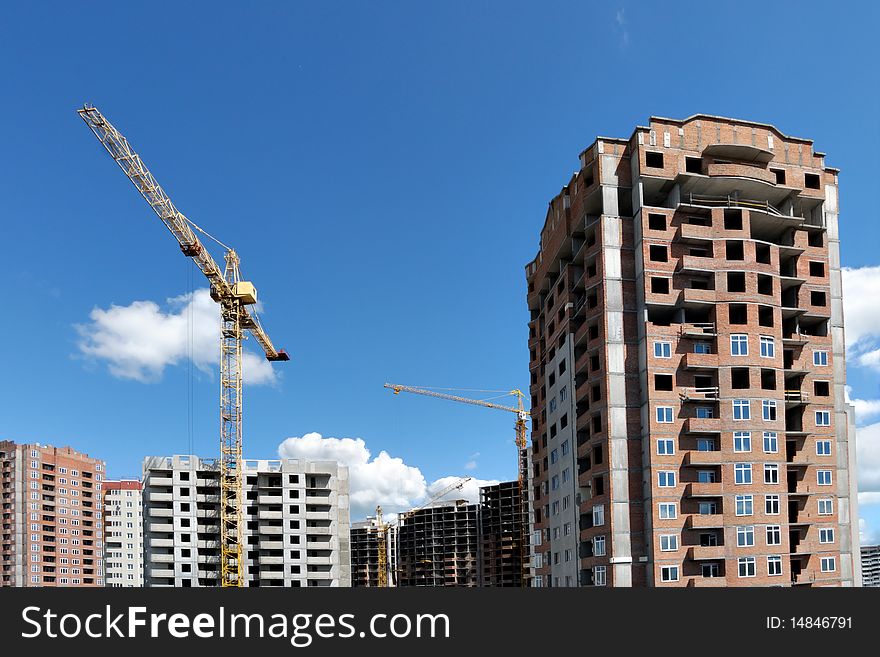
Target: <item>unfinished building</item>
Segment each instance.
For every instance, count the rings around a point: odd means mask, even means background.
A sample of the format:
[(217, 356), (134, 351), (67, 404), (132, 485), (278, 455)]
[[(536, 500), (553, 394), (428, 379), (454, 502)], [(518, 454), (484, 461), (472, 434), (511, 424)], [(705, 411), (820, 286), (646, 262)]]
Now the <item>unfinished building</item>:
[(398, 531), (398, 586), (437, 587), (474, 587), (478, 585), (478, 505), (461, 500), (436, 503), (402, 516)]
[(524, 528), (524, 521), (527, 517), (518, 480), (480, 487), (479, 524), (479, 585), (486, 587), (512, 587), (529, 586), (530, 574), (530, 565), (527, 527)]
[[(365, 520), (352, 524), (351, 531), (351, 587), (379, 587), (379, 568), (380, 530), (375, 517), (370, 517)], [(385, 548), (386, 552), (386, 582), (389, 587), (396, 586), (397, 574), (397, 525), (386, 525), (384, 530), (386, 534)]]
[[(284, 460), (243, 460), (244, 567), (246, 586), (327, 587), (350, 586), (348, 469), (334, 461)], [(218, 587), (220, 567), (219, 465), (214, 461), (191, 456), (147, 457), (144, 462), (144, 514), (145, 586)]]

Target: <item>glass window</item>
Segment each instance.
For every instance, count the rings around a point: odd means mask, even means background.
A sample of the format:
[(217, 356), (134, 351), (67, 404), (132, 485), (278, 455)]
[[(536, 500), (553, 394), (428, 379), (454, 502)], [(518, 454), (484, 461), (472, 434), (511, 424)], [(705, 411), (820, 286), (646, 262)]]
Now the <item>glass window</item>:
[(735, 463), (735, 484), (752, 484), (752, 465), (749, 463)]
[(674, 551), (678, 550), (679, 543), (677, 534), (664, 534), (660, 536), (660, 547), (661, 551)]
[(659, 503), (659, 515), (660, 519), (677, 519), (677, 503)]
[(593, 522), (594, 526), (599, 526), (604, 525), (604, 505), (593, 506)]
[(730, 336), (731, 348), (731, 356), (748, 356), (748, 338), (747, 334), (733, 334)]
[(833, 500), (829, 498), (823, 499), (818, 499), (818, 515), (833, 515)]
[(657, 451), (658, 455), (675, 455), (674, 439), (658, 439), (657, 444)]
[(767, 336), (760, 336), (760, 356), (766, 358), (775, 358), (775, 341), (773, 337)]
[(770, 495), (765, 495), (765, 514), (770, 515), (779, 515), (780, 511), (780, 496), (777, 494)]
[(814, 366), (828, 366), (828, 351), (813, 351), (813, 362)]
[(702, 419), (714, 418), (714, 409), (710, 406), (697, 406), (696, 409), (696, 417)]
[(740, 526), (736, 528), (737, 532), (737, 547), (751, 547), (755, 545), (754, 526)]
[(671, 358), (671, 343), (663, 341), (654, 341), (654, 356), (657, 358)]
[(763, 449), (765, 453), (778, 453), (778, 438), (776, 432), (763, 432)]
[(605, 586), (607, 579), (606, 570), (606, 566), (596, 566), (593, 568), (594, 582), (594, 586)]
[(673, 471), (659, 471), (658, 474), (658, 487), (675, 487), (676, 483), (676, 473)]
[(834, 543), (834, 528), (824, 528), (819, 530), (819, 542), (824, 544), (825, 543)]
[(593, 550), (594, 556), (604, 556), (606, 552), (605, 541), (605, 536), (596, 536), (593, 540)]
[(734, 452), (751, 452), (751, 445), (750, 432), (738, 431), (740, 432), (734, 432)]
[(764, 421), (776, 421), (777, 417), (777, 402), (774, 400), (762, 400), (762, 412)]
[(781, 556), (777, 555), (767, 556), (768, 574), (770, 576), (777, 576), (782, 575), (782, 560)]
[(815, 411), (815, 420), (816, 426), (830, 426), (830, 411)]
[(832, 470), (817, 470), (817, 485), (828, 486), (832, 485)]
[(781, 545), (781, 527), (778, 525), (767, 525), (766, 528), (766, 542), (768, 546), (777, 545)]
[(753, 515), (753, 495), (737, 495), (735, 498), (736, 516), (749, 516)]
[(679, 580), (679, 566), (661, 566), (661, 582), (675, 582)]
[(567, 440), (562, 443), (561, 448), (563, 456), (564, 455), (568, 454), (569, 450), (569, 441)]
[(694, 343), (694, 353), (701, 354), (711, 354), (711, 343), (704, 341), (699, 341)]
[(735, 399), (733, 402), (733, 420), (750, 420), (750, 401), (746, 399)]
[(673, 423), (673, 408), (670, 406), (658, 406), (656, 409), (656, 419), (658, 423)]
[(551, 452), (550, 457), (550, 462), (551, 464), (555, 464), (557, 462), (558, 458), (558, 450), (554, 448)]
[(756, 577), (756, 563), (754, 557), (743, 557), (738, 559), (738, 576), (742, 578), (747, 577)]
[(779, 484), (779, 466), (776, 464), (764, 464), (764, 484)]
[(816, 454), (822, 456), (831, 456), (831, 440), (817, 440), (816, 445)]
[(834, 572), (836, 569), (836, 557), (823, 557), (821, 560), (821, 572)]

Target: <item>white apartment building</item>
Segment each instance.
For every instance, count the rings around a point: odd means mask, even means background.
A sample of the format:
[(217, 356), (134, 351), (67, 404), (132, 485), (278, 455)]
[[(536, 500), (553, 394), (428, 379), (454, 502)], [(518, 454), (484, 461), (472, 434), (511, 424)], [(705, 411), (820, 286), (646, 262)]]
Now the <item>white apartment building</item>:
[(106, 587), (140, 587), (144, 586), (143, 551), (143, 540), (142, 483), (137, 480), (117, 480), (103, 482), (104, 541), (105, 545), (104, 572), (104, 582)]

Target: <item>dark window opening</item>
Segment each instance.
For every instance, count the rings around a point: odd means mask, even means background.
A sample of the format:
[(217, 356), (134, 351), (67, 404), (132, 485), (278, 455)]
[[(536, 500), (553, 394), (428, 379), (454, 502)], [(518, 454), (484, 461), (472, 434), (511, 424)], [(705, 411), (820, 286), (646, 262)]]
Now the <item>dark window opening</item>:
[(602, 431), (602, 421), (600, 415), (597, 415), (592, 418), (593, 433), (598, 433)]
[(598, 371), (600, 368), (600, 358), (598, 354), (590, 357), (590, 371)]
[(760, 326), (767, 327), (774, 327), (774, 312), (772, 307), (760, 306), (758, 309), (758, 321)]
[(599, 328), (598, 324), (593, 324), (588, 327), (588, 339), (591, 340), (597, 339), (599, 335)]
[(602, 476), (596, 476), (593, 481), (593, 493), (595, 496), (604, 495), (604, 481)]
[(665, 231), (667, 226), (666, 221), (666, 216), (662, 214), (649, 213), (648, 218), (648, 225), (649, 229), (654, 230)]
[(776, 184), (780, 185), (784, 185), (786, 181), (786, 174), (785, 170), (779, 169), (769, 169), (775, 176)]
[(768, 275), (759, 274), (757, 280), (757, 289), (759, 294), (766, 295), (773, 295), (773, 278)]
[[(804, 173), (804, 186), (809, 189), (820, 189), (820, 176), (816, 174)], [(661, 165), (662, 167), (662, 160)]]
[(826, 397), (830, 395), (830, 385), (828, 381), (814, 381), (814, 392), (815, 396)]
[(756, 243), (755, 248), (755, 254), (756, 262), (764, 264), (771, 264), (771, 250), (769, 245), (761, 243)]
[(651, 292), (659, 294), (669, 294), (669, 285), (670, 279), (663, 277), (651, 277)]
[(699, 257), (712, 257), (712, 252), (708, 249), (704, 248), (694, 247), (689, 250), (689, 255)]
[(595, 402), (601, 400), (601, 389), (599, 385), (594, 385), (591, 389), (591, 399)]
[(767, 390), (777, 390), (777, 378), (776, 371), (771, 369), (761, 369), (761, 388)]
[(673, 391), (673, 376), (670, 374), (654, 374), (654, 386), (656, 391)]
[(744, 253), (743, 242), (739, 240), (726, 241), (726, 258), (729, 260), (740, 261), (744, 260)]
[(712, 222), (710, 217), (696, 216), (689, 216), (687, 219), (687, 223), (694, 225), (707, 226), (711, 226)]
[(597, 465), (603, 463), (603, 458), (602, 449), (601, 445), (598, 445), (593, 448), (593, 462)]
[(707, 279), (700, 279), (696, 278), (690, 280), (690, 288), (693, 289), (707, 290), (710, 289), (709, 282)]
[(649, 245), (649, 260), (656, 262), (668, 262), (667, 250), (667, 246), (657, 245)]
[(824, 277), (825, 273), (825, 267), (824, 262), (818, 261), (809, 261), (809, 275), (816, 277)]
[(748, 323), (747, 305), (743, 304), (731, 304), (729, 307), (729, 323), (733, 325), (742, 325)]
[(647, 151), (645, 157), (646, 167), (653, 168), (663, 168), (664, 164), (663, 153)]
[(686, 172), (691, 173), (702, 174), (702, 159), (693, 157), (685, 157), (685, 162)]
[(728, 292), (746, 292), (745, 276), (745, 272), (727, 272), (727, 288)]
[(742, 210), (736, 209), (724, 209), (724, 230), (742, 230), (743, 226)]
[(811, 291), (810, 293), (811, 305), (818, 306), (826, 306), (826, 296), (825, 292), (821, 291)]
[(819, 231), (818, 231), (808, 233), (808, 245), (812, 247), (824, 247), (824, 233)]
[(750, 386), (749, 368), (731, 368), (731, 387), (734, 389), (748, 389)]

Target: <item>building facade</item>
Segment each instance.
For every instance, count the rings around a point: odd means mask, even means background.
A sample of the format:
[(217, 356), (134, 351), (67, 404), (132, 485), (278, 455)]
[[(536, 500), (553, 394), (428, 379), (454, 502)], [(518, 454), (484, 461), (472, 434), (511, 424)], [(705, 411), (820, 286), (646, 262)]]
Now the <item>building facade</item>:
[(531, 582), (531, 560), (529, 550), (529, 534), (527, 501), (521, 493), (519, 481), (510, 481), (480, 488), (478, 549), (479, 553), (479, 565), (478, 582), (480, 587), (529, 587)]
[(39, 444), (19, 444), (9, 441), (0, 441), (0, 490), (2, 494), (2, 524), (0, 536), (0, 586), (35, 587), (86, 587), (103, 586), (103, 530), (101, 492), (105, 463), (67, 447), (58, 448)]
[[(255, 586), (350, 586), (349, 501), (348, 469), (333, 462), (285, 459), (281, 460), (244, 460), (243, 470), (245, 586)], [(146, 586), (218, 586), (220, 569), (219, 484), (219, 464), (193, 456), (147, 457), (144, 462), (144, 537)]]
[(880, 545), (874, 545), (872, 546), (861, 546), (861, 553), (862, 579), (864, 587), (880, 587)]
[(654, 118), (626, 139), (600, 138), (581, 154), (580, 168), (550, 203), (536, 258), (526, 266), (531, 386), (535, 564), (537, 586), (728, 586), (853, 585), (857, 580), (858, 541), (851, 411), (844, 399), (845, 374), (838, 222), (838, 174), (807, 139), (786, 136), (770, 125), (698, 114), (685, 120)]
[(108, 480), (103, 482), (102, 491), (103, 497), (104, 550), (104, 584), (108, 587), (140, 587), (144, 586), (143, 571), (143, 534), (142, 483), (137, 480)]
[[(353, 523), (351, 527), (351, 587), (377, 587), (379, 583), (379, 567), (380, 531), (375, 517), (370, 517), (365, 520)], [(397, 586), (397, 528), (396, 524), (385, 524), (386, 582), (388, 587)]]
[(436, 503), (405, 514), (401, 518), (398, 528), (398, 585), (405, 587), (411, 586), (428, 587), (474, 587), (478, 585), (478, 505), (461, 500)]

